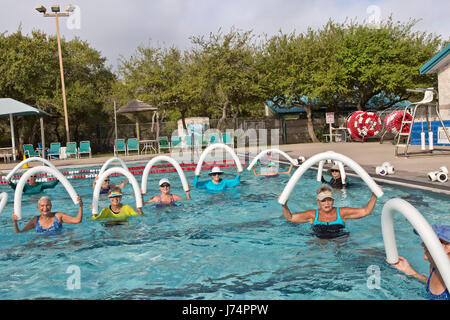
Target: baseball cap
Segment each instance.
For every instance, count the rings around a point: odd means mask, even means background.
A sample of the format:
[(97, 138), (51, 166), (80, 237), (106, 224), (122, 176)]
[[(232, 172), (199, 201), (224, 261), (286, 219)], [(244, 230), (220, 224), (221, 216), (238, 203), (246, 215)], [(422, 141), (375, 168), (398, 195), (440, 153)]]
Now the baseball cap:
[(166, 178), (164, 178), (159, 181), (159, 186), (160, 186), (165, 183), (169, 184), (170, 186), (170, 181)]
[(222, 174), (223, 174), (223, 172), (220, 168), (215, 166), (216, 167), (213, 167), (209, 174), (210, 175), (217, 173)]
[[(441, 239), (447, 242), (450, 242), (450, 225), (432, 225), (432, 228), (435, 233), (439, 239)], [(415, 230), (414, 229), (414, 233), (418, 234), (419, 233)]]

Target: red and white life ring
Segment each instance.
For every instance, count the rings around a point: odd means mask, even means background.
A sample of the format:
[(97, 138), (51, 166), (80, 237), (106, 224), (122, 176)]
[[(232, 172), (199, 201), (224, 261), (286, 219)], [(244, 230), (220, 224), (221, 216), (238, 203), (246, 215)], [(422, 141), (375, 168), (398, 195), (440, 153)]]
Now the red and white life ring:
[(362, 141), (369, 137), (373, 136), (379, 133), (381, 129), (381, 121), (379, 117), (373, 112), (368, 112), (358, 111), (353, 113), (349, 119), (347, 123), (347, 128), (350, 134), (354, 139)]
[[(386, 116), (385, 120), (385, 124), (387, 131), (395, 135), (399, 133), (402, 122), (403, 117), (404, 115), (404, 111), (394, 111)], [(404, 124), (402, 129), (402, 133), (409, 133), (410, 125), (411, 124), (407, 123), (405, 124)], [(412, 120), (412, 116), (410, 113), (406, 113), (405, 118), (406, 121), (410, 121)]]

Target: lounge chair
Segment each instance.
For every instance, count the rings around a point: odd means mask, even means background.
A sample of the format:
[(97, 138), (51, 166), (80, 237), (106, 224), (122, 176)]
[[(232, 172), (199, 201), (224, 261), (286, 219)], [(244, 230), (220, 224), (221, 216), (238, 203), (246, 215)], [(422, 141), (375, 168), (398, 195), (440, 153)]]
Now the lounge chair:
[(194, 136), (195, 135), (186, 135), (184, 138), (185, 144), (185, 148), (188, 149), (194, 148), (195, 143)]
[(161, 153), (161, 150), (165, 150), (166, 149), (170, 151), (170, 145), (168, 137), (164, 136), (165, 137), (159, 137), (158, 140), (158, 153)]
[(172, 136), (171, 139), (171, 150), (178, 149), (182, 149), (183, 144), (182, 142), (182, 138), (179, 136)]
[(217, 143), (218, 143), (222, 142), (220, 141), (220, 137), (218, 133), (210, 133), (212, 134), (207, 134), (207, 138), (208, 144), (209, 145)]
[(127, 141), (127, 149), (126, 154), (129, 155), (130, 153), (130, 151), (137, 151), (138, 156), (139, 154), (139, 144), (137, 138), (129, 138)]
[(222, 133), (222, 142), (226, 145), (231, 146), (229, 147), (234, 148), (234, 140), (230, 133)]
[(60, 154), (61, 144), (62, 143), (56, 142), (50, 144), (50, 148), (48, 152), (47, 153), (47, 158), (50, 159), (58, 159), (60, 158)]
[(123, 151), (125, 156), (127, 153), (125, 141), (125, 139), (117, 139), (115, 140), (114, 149), (114, 153), (120, 154), (119, 153)]
[(31, 144), (24, 144), (23, 147), (24, 151), (24, 155), (29, 158), (30, 157), (35, 157), (35, 156), (39, 157), (42, 155), (36, 150), (35, 150), (33, 145)]
[(90, 141), (81, 141), (78, 150), (78, 158), (81, 158), (82, 154), (89, 154), (89, 158), (93, 157), (92, 156), (91, 151)]
[(68, 142), (66, 145), (65, 155), (68, 157), (69, 157), (73, 155), (76, 157), (74, 158), (78, 158), (77, 143), (75, 142)]

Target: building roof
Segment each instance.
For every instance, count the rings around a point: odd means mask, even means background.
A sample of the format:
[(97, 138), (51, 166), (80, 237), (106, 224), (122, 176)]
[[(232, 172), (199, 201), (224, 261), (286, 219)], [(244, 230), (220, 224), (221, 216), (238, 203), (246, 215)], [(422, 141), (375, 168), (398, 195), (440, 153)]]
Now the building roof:
[(445, 66), (449, 64), (450, 62), (450, 44), (448, 44), (445, 48), (438, 53), (419, 69), (421, 74), (429, 74), (436, 73)]
[(129, 113), (145, 111), (155, 111), (159, 109), (136, 99), (134, 99), (126, 105), (121, 107), (117, 112), (118, 113)]

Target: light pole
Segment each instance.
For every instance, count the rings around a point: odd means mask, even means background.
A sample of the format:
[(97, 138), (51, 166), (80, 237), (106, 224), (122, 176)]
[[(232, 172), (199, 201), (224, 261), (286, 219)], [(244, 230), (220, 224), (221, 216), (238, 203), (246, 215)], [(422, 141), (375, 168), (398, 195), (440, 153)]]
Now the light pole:
[(68, 120), (66, 100), (64, 79), (63, 68), (60, 39), (59, 26), (59, 22), (58, 17), (68, 17), (75, 7), (71, 5), (67, 5), (65, 9), (68, 12), (60, 13), (60, 9), (59, 5), (51, 5), (51, 9), (53, 13), (50, 14), (46, 13), (47, 9), (41, 5), (34, 8), (39, 12), (42, 13), (44, 17), (55, 17), (56, 22), (57, 40), (59, 61), (62, 90), (63, 102), (65, 122), (66, 137), (66, 141), (70, 143), (69, 125)]

